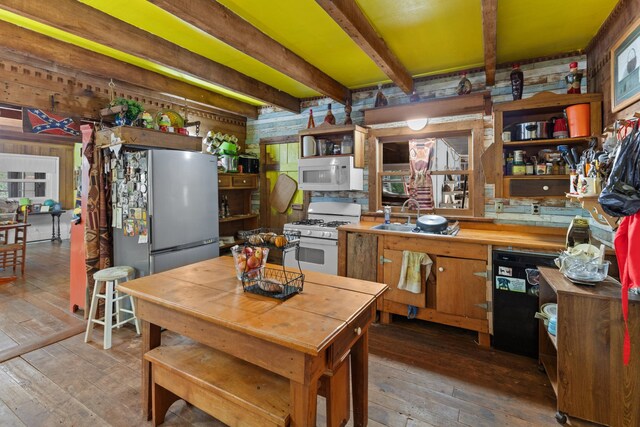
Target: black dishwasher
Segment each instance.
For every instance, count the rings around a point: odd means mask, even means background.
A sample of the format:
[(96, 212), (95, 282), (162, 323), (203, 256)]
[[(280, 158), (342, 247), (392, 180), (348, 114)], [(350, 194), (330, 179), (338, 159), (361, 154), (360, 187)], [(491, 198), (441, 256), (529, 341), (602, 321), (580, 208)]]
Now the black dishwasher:
[(538, 330), (539, 320), (534, 317), (539, 308), (538, 292), (539, 275), (536, 266), (555, 266), (554, 260), (558, 255), (510, 251), (493, 251), (493, 327), (492, 346), (497, 349), (530, 357), (538, 358)]

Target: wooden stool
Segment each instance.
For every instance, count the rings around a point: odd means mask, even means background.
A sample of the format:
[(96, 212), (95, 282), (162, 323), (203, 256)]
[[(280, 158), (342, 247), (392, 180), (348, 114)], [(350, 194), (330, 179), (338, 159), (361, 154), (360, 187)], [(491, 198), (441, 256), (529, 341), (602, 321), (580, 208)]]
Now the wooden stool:
[[(131, 279), (135, 274), (135, 269), (128, 266), (118, 266), (101, 270), (93, 275), (95, 282), (86, 331), (85, 336), (85, 343), (90, 341), (94, 323), (100, 324), (104, 326), (104, 341), (103, 348), (107, 349), (111, 348), (111, 330), (114, 328), (119, 328), (124, 324), (134, 320), (137, 334), (140, 335), (140, 330), (139, 321), (135, 314), (134, 299), (129, 295), (125, 294), (121, 295), (118, 290), (117, 286), (121, 279)], [(95, 319), (98, 306), (98, 299), (105, 299), (105, 316), (100, 319)], [(120, 300), (129, 299), (132, 310), (121, 308)], [(121, 313), (127, 313), (132, 315), (121, 321)], [(104, 293), (99, 293), (103, 281), (105, 284), (105, 289)], [(113, 316), (116, 315), (116, 324), (113, 323)], [(115, 312), (112, 310), (115, 302)]]

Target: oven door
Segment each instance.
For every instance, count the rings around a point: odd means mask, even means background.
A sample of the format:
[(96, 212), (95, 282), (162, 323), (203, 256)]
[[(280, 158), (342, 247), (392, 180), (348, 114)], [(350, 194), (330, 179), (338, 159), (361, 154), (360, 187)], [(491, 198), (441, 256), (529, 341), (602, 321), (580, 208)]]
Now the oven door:
[(284, 260), (285, 266), (298, 268), (298, 261), (303, 272), (307, 270), (337, 275), (338, 265), (338, 244), (337, 240), (324, 239), (308, 237), (301, 237), (300, 242), (299, 251), (291, 254), (287, 253)]

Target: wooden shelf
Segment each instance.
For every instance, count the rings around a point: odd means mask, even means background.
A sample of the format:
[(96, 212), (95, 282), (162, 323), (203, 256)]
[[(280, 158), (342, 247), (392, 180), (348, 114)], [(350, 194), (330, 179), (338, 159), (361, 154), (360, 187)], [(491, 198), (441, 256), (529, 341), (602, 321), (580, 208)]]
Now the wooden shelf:
[(239, 221), (247, 219), (257, 218), (259, 216), (256, 214), (245, 214), (241, 215), (233, 215), (230, 217), (218, 219), (220, 223), (225, 223), (230, 222)]
[(564, 179), (569, 180), (570, 176), (571, 175), (505, 175), (504, 178), (505, 180), (512, 179), (526, 179), (530, 180), (535, 179)]
[(511, 147), (535, 146), (544, 145), (577, 145), (589, 142), (590, 137), (581, 137), (577, 138), (565, 138), (543, 139), (531, 140), (517, 141), (503, 142), (504, 148)]
[(315, 158), (325, 158), (344, 157), (352, 157), (355, 155), (351, 154), (337, 154), (333, 155), (327, 155), (307, 156), (303, 156), (302, 158), (308, 159)]
[(105, 147), (122, 144), (150, 148), (159, 148), (198, 152), (202, 152), (202, 139), (198, 137), (194, 137), (173, 133), (163, 132), (151, 129), (127, 126), (119, 126), (111, 128), (105, 129), (96, 132), (96, 145), (99, 147)]
[(541, 354), (539, 357), (541, 362), (545, 369), (550, 382), (556, 396), (558, 396), (558, 383), (557, 362), (557, 358), (553, 356)]

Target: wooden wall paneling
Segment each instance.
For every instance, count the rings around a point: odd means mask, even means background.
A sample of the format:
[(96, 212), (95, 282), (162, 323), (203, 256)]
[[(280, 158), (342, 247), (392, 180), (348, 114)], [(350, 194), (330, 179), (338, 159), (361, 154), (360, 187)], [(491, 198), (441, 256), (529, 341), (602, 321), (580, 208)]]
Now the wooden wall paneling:
[(472, 130), (472, 159), (470, 163), (473, 167), (472, 173), (469, 178), (468, 188), (472, 188), (474, 190), (468, 192), (468, 197), (472, 198), (470, 205), (473, 213), (474, 218), (484, 216), (485, 203), (484, 202), (484, 184), (482, 167), (481, 162), (481, 157), (484, 150), (484, 127), (481, 121)]
[(620, 0), (598, 32), (586, 48), (587, 56), (588, 92), (599, 92), (603, 94), (603, 121), (607, 126), (617, 119), (628, 118), (640, 110), (640, 101), (630, 105), (624, 109), (615, 113), (612, 112), (611, 82), (611, 67), (612, 59), (609, 51), (619, 38), (630, 28), (640, 15), (640, 0)]
[(0, 139), (0, 152), (14, 154), (20, 154), (57, 157), (59, 158), (59, 196), (58, 198), (64, 209), (71, 209), (74, 204), (73, 179), (73, 151), (74, 147), (70, 145), (51, 144), (34, 142), (21, 142), (9, 141)]

